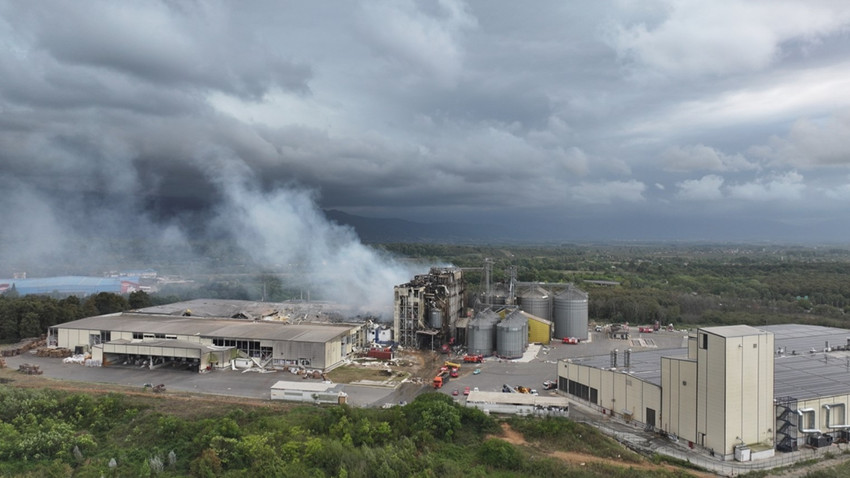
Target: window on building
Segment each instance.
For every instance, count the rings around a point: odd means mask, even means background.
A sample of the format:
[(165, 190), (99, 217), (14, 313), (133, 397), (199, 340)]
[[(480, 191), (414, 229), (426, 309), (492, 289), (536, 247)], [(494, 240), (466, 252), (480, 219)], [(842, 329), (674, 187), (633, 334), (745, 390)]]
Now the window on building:
[(800, 418), (800, 430), (812, 430), (816, 428), (815, 415), (814, 410), (799, 410)]
[(828, 414), (829, 422), (828, 426), (832, 427), (845, 426), (847, 425), (845, 411), (845, 405), (841, 403), (837, 403), (839, 404), (824, 405), (824, 409), (828, 407)]
[(142, 333), (138, 332), (133, 332), (132, 335), (133, 339), (137, 339), (140, 340), (144, 338)]
[(704, 333), (702, 334), (701, 335), (700, 348), (703, 349), (707, 349), (708, 343), (708, 335)]

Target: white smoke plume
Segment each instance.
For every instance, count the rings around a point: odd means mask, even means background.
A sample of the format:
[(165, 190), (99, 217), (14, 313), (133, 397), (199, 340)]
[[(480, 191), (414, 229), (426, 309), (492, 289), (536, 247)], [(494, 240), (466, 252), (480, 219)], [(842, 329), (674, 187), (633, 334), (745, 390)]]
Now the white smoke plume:
[(423, 271), (384, 255), (362, 243), (352, 228), (329, 222), (318, 206), (315, 191), (292, 186), (275, 188), (269, 191), (260, 190), (258, 181), (243, 163), (232, 158), (212, 160), (215, 165), (213, 183), (221, 188), (223, 200), (216, 209), (212, 228), (220, 234), (226, 234), (259, 265), (267, 265), (286, 272), (289, 281), (309, 288), (313, 297), (340, 303), (361, 312), (387, 317), (392, 311), (393, 286), (407, 282), (414, 275)]

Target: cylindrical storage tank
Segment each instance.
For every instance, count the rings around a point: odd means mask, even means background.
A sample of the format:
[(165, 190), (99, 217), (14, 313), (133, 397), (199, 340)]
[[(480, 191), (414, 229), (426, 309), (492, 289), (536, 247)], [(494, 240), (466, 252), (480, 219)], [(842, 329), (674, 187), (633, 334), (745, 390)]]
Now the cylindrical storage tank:
[(518, 302), (520, 309), (528, 313), (547, 320), (551, 320), (552, 297), (549, 291), (538, 285), (535, 285), (524, 291), (518, 296)]
[(443, 311), (436, 307), (431, 307), (429, 311), (429, 327), (435, 329), (441, 329), (443, 324)]
[(489, 305), (505, 305), (508, 293), (505, 285), (500, 283), (495, 285), (493, 289), (490, 291), (489, 296), (486, 292), (482, 295), (483, 299), (483, 302)]
[(527, 345), (528, 335), (528, 330), (527, 319), (520, 314), (513, 313), (496, 325), (496, 342), (497, 354), (501, 357), (510, 359), (522, 357)]
[(495, 348), (496, 338), (496, 324), (499, 319), (498, 315), (490, 309), (486, 309), (478, 314), (469, 323), (467, 327), (467, 346), (469, 354), (489, 356), (493, 354)]
[(574, 287), (570, 287), (566, 290), (554, 297), (554, 337), (560, 339), (567, 337), (574, 337), (584, 341), (588, 339), (588, 294)]

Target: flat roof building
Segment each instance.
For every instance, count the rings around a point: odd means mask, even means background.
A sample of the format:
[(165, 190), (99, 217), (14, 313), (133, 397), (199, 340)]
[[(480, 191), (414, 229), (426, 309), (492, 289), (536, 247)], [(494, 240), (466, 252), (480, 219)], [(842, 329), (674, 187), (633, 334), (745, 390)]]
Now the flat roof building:
[[(220, 317), (184, 312), (195, 306), (196, 311), (202, 309), (195, 300), (171, 305), (164, 310), (156, 308), (90, 317), (57, 325), (49, 329), (48, 345), (89, 352), (104, 365), (142, 360), (152, 367), (178, 359), (182, 362), (190, 359), (201, 371), (216, 366), (225, 366), (237, 356), (252, 358), (262, 367), (275, 368), (303, 367), (312, 369), (327, 370), (341, 364), (355, 349), (366, 345), (367, 339), (364, 324), (298, 321)], [(229, 305), (217, 304), (219, 310), (244, 311), (233, 314), (238, 317), (252, 317), (259, 309), (250, 307), (253, 303), (246, 301), (227, 301)], [(178, 316), (167, 311), (175, 312), (183, 310)]]
[(687, 348), (639, 352), (615, 351), (608, 355), (559, 361), (559, 389), (605, 413), (615, 415), (679, 437), (729, 459), (743, 448), (751, 449), (753, 459), (772, 455), (773, 450), (792, 451), (823, 433), (837, 435), (850, 429), (847, 410), (850, 405), (850, 330), (816, 326), (791, 324), (757, 327), (741, 325), (701, 328), (688, 337)]

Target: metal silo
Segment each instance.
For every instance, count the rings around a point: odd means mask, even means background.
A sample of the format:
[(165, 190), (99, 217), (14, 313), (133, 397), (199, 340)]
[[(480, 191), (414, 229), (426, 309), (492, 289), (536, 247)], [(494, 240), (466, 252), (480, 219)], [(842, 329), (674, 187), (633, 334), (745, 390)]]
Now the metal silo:
[(488, 293), (482, 294), (483, 302), (489, 305), (502, 305), (506, 304), (506, 300), (508, 295), (508, 290), (505, 284), (500, 283), (495, 285), (493, 289)]
[(518, 313), (511, 313), (508, 317), (496, 325), (496, 337), (497, 353), (500, 357), (512, 359), (522, 357), (527, 345), (528, 335), (528, 328), (527, 319)]
[(443, 314), (442, 310), (436, 307), (431, 307), (428, 314), (429, 320), (429, 327), (433, 329), (441, 329), (443, 322)]
[(467, 346), (469, 354), (489, 356), (493, 354), (496, 340), (496, 324), (499, 320), (499, 316), (490, 309), (486, 309), (475, 316), (469, 323), (467, 329)]
[(546, 320), (551, 320), (552, 297), (549, 291), (538, 285), (534, 285), (522, 292), (518, 297), (520, 309), (528, 313)]
[(588, 294), (572, 286), (554, 297), (554, 322), (555, 330), (554, 334), (555, 338), (575, 337), (581, 340), (587, 340), (588, 336)]

